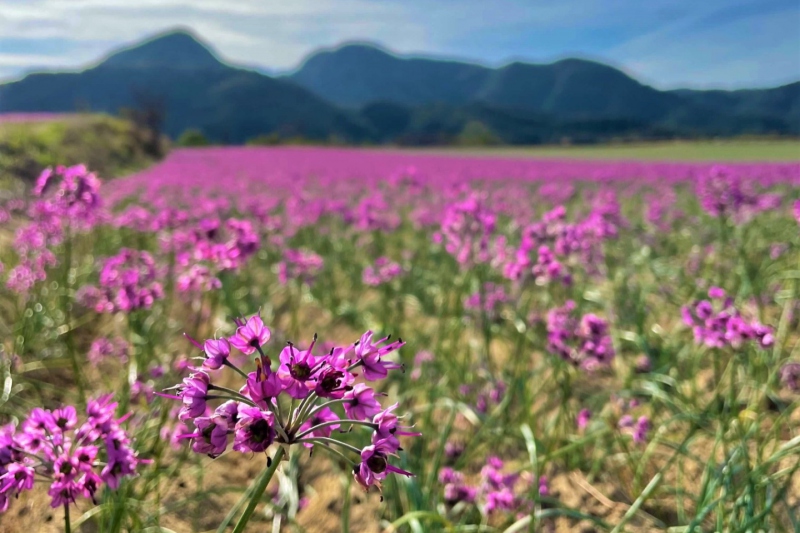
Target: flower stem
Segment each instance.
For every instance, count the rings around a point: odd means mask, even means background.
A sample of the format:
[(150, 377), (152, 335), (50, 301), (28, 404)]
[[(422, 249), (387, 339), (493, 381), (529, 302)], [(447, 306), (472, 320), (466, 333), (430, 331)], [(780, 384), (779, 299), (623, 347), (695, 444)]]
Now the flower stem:
[(214, 385), (209, 385), (207, 390), (216, 390), (224, 392), (233, 396), (233, 397), (240, 398), (245, 401), (248, 401), (249, 399), (240, 393), (234, 390), (225, 387)]
[(300, 439), (322, 428), (334, 425), (345, 425), (349, 424), (354, 425), (360, 425), (369, 427), (374, 430), (377, 426), (373, 423), (359, 420), (343, 419), (339, 419), (331, 421), (323, 422), (301, 433), (294, 438), (296, 439)]
[(64, 521), (65, 533), (71, 533), (70, 513), (68, 504), (64, 504)]
[(306, 420), (312, 417), (317, 413), (326, 407), (333, 405), (340, 404), (353, 401), (349, 398), (343, 398), (329, 401), (319, 405), (307, 414), (305, 417)]
[(277, 449), (275, 455), (258, 480), (258, 482), (254, 489), (252, 496), (248, 504), (233, 530), (233, 533), (242, 533), (250, 519), (274, 474), (283, 458), (285, 452), (282, 446)]
[(360, 456), (362, 450), (359, 449), (351, 445), (338, 440), (326, 437), (314, 437), (312, 438), (307, 438), (295, 440), (294, 442), (301, 443), (317, 443), (325, 445), (337, 445), (341, 447), (349, 450), (355, 453)]
[(228, 361), (228, 360), (223, 361), (223, 365), (229, 368), (230, 368), (242, 376), (245, 380), (248, 379), (248, 375), (236, 366)]
[(258, 407), (255, 403), (248, 399), (243, 397), (238, 397), (223, 395), (207, 395), (204, 399), (211, 400), (217, 399), (226, 400), (233, 400), (233, 401), (245, 403), (254, 407)]

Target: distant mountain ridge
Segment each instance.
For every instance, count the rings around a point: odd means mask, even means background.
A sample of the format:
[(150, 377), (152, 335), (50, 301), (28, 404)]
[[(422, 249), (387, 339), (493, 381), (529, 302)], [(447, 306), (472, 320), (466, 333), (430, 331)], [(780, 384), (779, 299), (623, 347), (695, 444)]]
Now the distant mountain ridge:
[(354, 114), (340, 109), (290, 81), (272, 78), (250, 70), (241, 69), (222, 63), (209, 48), (190, 33), (180, 31), (166, 34), (111, 54), (96, 66), (77, 73), (45, 73), (31, 74), (19, 81), (0, 85), (0, 112), (56, 112), (87, 110), (117, 113), (122, 109), (136, 107), (141, 99), (160, 102), (166, 111), (165, 132), (175, 138), (188, 128), (199, 128), (215, 142), (240, 143), (263, 133), (277, 132), (285, 136), (302, 136), (314, 139), (325, 139), (334, 134), (348, 140), (360, 140), (369, 133)]
[(550, 114), (569, 119), (616, 118), (656, 121), (679, 115), (684, 109), (723, 112), (727, 110), (776, 118), (790, 115), (800, 121), (800, 82), (775, 88), (731, 91), (717, 90), (684, 90), (662, 91), (640, 83), (621, 71), (601, 63), (580, 59), (566, 59), (547, 64), (515, 62), (496, 68), (469, 63), (428, 58), (400, 57), (368, 44), (348, 44), (337, 48), (314, 53), (288, 78), (338, 105), (356, 107), (381, 101), (410, 106), (440, 103), (454, 105), (481, 103), (494, 107), (516, 109)]
[(734, 91), (656, 90), (605, 64), (579, 59), (567, 59), (548, 64), (512, 63), (495, 69), (471, 63), (399, 56), (379, 47), (363, 44), (350, 44), (312, 54), (295, 72), (278, 78), (224, 63), (211, 48), (189, 32), (175, 30), (112, 53), (95, 66), (80, 72), (30, 74), (21, 80), (0, 85), (0, 112), (66, 112), (86, 109), (111, 113), (138, 106), (143, 97), (161, 102), (166, 112), (165, 132), (174, 137), (189, 128), (199, 129), (214, 142), (241, 143), (258, 135), (297, 136), (320, 141), (335, 139), (347, 142), (391, 142), (425, 144), (458, 142), (536, 143), (555, 142), (567, 138), (577, 142), (592, 142), (615, 138), (657, 138), (751, 134), (800, 135), (800, 82), (775, 88)]

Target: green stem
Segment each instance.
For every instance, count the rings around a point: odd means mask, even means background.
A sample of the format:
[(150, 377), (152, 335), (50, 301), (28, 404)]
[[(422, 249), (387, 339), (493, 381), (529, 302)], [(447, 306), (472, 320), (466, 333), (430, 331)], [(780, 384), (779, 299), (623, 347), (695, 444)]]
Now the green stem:
[(314, 437), (312, 438), (296, 439), (298, 440), (293, 441), (299, 443), (319, 443), (325, 445), (337, 445), (341, 447), (349, 450), (360, 456), (362, 450), (359, 449), (347, 443), (330, 438), (324, 437)]
[(252, 496), (242, 515), (234, 528), (233, 533), (242, 533), (261, 499), (269, 483), (283, 458), (285, 451), (282, 446), (277, 449), (276, 453), (271, 462), (259, 479)]
[(372, 429), (376, 429), (377, 425), (373, 423), (359, 420), (345, 419), (339, 419), (331, 421), (323, 422), (301, 433), (294, 438), (300, 439), (322, 428), (334, 425), (345, 425), (349, 424), (354, 425), (360, 425), (369, 427)]
[(223, 365), (228, 367), (229, 368), (230, 368), (246, 379), (248, 379), (249, 376), (244, 372), (236, 366), (229, 362), (230, 361), (224, 360)]
[(70, 513), (68, 504), (64, 504), (64, 519), (65, 533), (71, 533)]
[(352, 476), (346, 475), (344, 478), (344, 498), (341, 515), (341, 529), (342, 533), (350, 533), (350, 524), (351, 490)]
[(74, 345), (72, 318), (70, 294), (71, 290), (71, 280), (70, 275), (72, 268), (73, 247), (71, 227), (68, 224), (65, 229), (64, 250), (64, 265), (65, 263), (62, 292), (62, 305), (64, 316), (64, 323), (67, 328), (65, 336), (65, 344), (68, 351), (81, 404), (85, 404), (85, 388), (83, 372), (78, 357), (77, 351)]

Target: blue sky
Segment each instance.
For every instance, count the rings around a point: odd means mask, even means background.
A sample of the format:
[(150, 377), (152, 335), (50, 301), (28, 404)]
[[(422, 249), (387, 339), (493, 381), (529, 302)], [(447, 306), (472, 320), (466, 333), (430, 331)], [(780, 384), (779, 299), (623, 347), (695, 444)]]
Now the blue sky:
[(112, 49), (176, 26), (191, 27), (228, 61), (273, 70), (287, 70), (297, 66), (312, 50), (351, 40), (376, 41), (401, 54), (440, 55), (498, 65), (515, 59), (544, 63), (570, 55), (601, 60), (614, 65), (645, 82), (660, 88), (692, 87), (713, 88), (765, 87), (800, 80), (800, 0), (428, 0), (0, 0), (0, 79), (17, 77), (28, 70), (76, 68), (93, 63)]

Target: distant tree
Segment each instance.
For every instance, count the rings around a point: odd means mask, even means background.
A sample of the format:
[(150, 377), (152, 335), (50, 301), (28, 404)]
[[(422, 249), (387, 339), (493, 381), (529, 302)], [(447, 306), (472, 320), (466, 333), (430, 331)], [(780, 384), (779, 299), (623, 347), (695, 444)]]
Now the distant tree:
[(120, 114), (134, 123), (142, 137), (141, 142), (149, 156), (159, 158), (165, 154), (165, 144), (163, 136), (163, 128), (166, 115), (166, 105), (163, 97), (149, 93), (147, 90), (134, 90), (133, 91), (134, 108), (122, 110)]
[(210, 143), (203, 133), (198, 129), (191, 128), (184, 131), (178, 139), (177, 144), (178, 146), (187, 147), (193, 147), (208, 146)]

